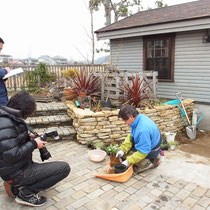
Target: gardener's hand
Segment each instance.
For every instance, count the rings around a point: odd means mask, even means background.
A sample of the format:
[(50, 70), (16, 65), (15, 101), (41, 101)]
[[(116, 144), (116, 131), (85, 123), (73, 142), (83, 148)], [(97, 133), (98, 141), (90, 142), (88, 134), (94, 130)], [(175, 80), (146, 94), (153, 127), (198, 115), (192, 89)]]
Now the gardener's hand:
[(123, 161), (122, 164), (123, 164), (127, 167), (129, 167), (129, 164), (127, 160)]
[(121, 158), (124, 154), (125, 153), (121, 150), (119, 150), (116, 155), (116, 157)]

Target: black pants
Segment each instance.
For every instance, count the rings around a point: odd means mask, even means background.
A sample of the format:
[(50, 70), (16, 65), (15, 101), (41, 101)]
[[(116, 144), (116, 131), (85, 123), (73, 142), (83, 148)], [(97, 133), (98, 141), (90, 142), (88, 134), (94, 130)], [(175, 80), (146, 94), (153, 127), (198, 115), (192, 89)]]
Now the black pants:
[(11, 177), (14, 185), (24, 187), (20, 190), (22, 190), (24, 194), (36, 194), (40, 191), (45, 190), (51, 187), (66, 177), (67, 177), (70, 172), (70, 168), (69, 163), (56, 161), (57, 162), (38, 163), (32, 162), (23, 170), (21, 174), (20, 174), (14, 178)]

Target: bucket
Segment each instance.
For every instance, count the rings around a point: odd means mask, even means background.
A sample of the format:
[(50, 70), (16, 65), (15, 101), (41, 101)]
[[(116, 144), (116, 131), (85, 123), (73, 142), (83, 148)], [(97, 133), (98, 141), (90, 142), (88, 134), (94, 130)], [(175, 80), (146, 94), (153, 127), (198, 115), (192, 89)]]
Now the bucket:
[(166, 139), (167, 143), (174, 142), (176, 134), (177, 133), (165, 132)]

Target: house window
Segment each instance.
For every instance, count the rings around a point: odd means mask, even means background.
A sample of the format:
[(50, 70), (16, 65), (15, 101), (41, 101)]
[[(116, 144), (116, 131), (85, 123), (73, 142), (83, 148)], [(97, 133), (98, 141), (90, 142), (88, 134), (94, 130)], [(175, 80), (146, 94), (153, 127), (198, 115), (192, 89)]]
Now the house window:
[(175, 36), (173, 33), (172, 35), (162, 36), (164, 35), (156, 36), (148, 36), (144, 38), (144, 70), (152, 71), (158, 71), (158, 77), (159, 81), (174, 81), (174, 44)]

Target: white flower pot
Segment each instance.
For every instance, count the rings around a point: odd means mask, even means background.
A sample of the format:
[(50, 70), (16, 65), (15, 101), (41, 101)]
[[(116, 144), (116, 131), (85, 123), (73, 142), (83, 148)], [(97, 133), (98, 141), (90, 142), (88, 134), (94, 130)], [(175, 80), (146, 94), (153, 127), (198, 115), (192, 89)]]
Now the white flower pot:
[(175, 150), (175, 145), (170, 145), (170, 149), (173, 150)]
[(177, 133), (165, 132), (166, 139), (167, 143), (174, 142), (176, 134)]

